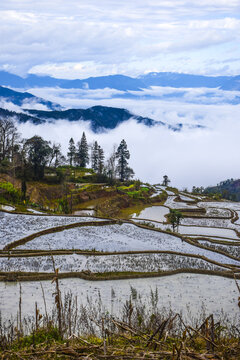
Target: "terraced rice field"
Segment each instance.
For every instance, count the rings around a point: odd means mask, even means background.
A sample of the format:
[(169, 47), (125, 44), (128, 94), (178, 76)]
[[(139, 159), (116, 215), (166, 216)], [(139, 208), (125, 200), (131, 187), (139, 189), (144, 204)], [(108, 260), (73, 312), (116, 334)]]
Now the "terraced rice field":
[(166, 216), (169, 212), (169, 210), (167, 207), (163, 206), (150, 206), (152, 207), (148, 207), (141, 211), (138, 215), (134, 214), (133, 217), (139, 219), (146, 219), (156, 221), (165, 222), (166, 220)]
[[(222, 317), (224, 312), (230, 320), (235, 320), (236, 324), (239, 322), (239, 310), (236, 299), (238, 294), (234, 280), (223, 277), (193, 274), (177, 274), (170, 277), (127, 280), (113, 280), (92, 282), (80, 279), (68, 279), (60, 280), (60, 286), (63, 296), (71, 291), (74, 298), (77, 297), (79, 311), (84, 306), (89, 307), (93, 302), (102, 312), (107, 311), (115, 316), (118, 316), (124, 305), (129, 298), (133, 290), (137, 296), (136, 302), (142, 303), (151, 310), (152, 306), (151, 299), (151, 291), (158, 294), (157, 305), (159, 309), (166, 312), (170, 309), (177, 312), (182, 313), (187, 322), (193, 322), (194, 318), (198, 318), (202, 315), (207, 316), (210, 314), (214, 314), (216, 320)], [(22, 283), (22, 316), (34, 316), (35, 302), (36, 300), (41, 313), (44, 314), (44, 303), (42, 293), (41, 284), (30, 281)], [(0, 306), (2, 310), (3, 320), (8, 319), (12, 316), (15, 317), (18, 308), (19, 292), (19, 283), (0, 283)], [(50, 314), (54, 302), (52, 294), (54, 291), (54, 287), (51, 281), (43, 281), (42, 284), (44, 291), (47, 308)]]
[[(78, 217), (56, 216), (48, 216), (46, 215), (42, 216), (30, 215), (12, 214), (0, 212), (0, 249), (4, 249), (2, 248), (9, 243), (20, 239), (24, 237), (43, 230), (53, 228), (53, 227), (69, 225), (69, 224), (81, 222), (92, 221), (92, 218), (88, 217)], [(95, 218), (94, 221), (99, 221), (100, 219)]]
[[(0, 279), (5, 280), (11, 275), (15, 279), (26, 279), (31, 280), (31, 276), (35, 276), (35, 281), (39, 278), (44, 279), (45, 274), (50, 276), (53, 272), (53, 258), (60, 275), (67, 275), (71, 278), (61, 281), (65, 290), (77, 282), (84, 288), (94, 286), (92, 282), (97, 276), (108, 277), (128, 277), (161, 276), (157, 279), (136, 279), (141, 289), (142, 284), (155, 285), (162, 289), (163, 284), (174, 284), (176, 292), (177, 285), (172, 274), (178, 272), (184, 272), (189, 273), (175, 276), (202, 279), (202, 289), (192, 284), (192, 288), (207, 301), (207, 306), (211, 306), (208, 297), (218, 280), (210, 291), (204, 281), (208, 282), (216, 275), (231, 288), (234, 281), (226, 276), (232, 277), (232, 272), (240, 269), (240, 239), (239, 235), (240, 223), (236, 216), (240, 213), (240, 204), (228, 202), (206, 202), (196, 197), (193, 199), (186, 194), (180, 194), (180, 201), (176, 201), (176, 195), (168, 190), (168, 198), (163, 206), (154, 206), (145, 208), (138, 216), (133, 216), (132, 221), (125, 220), (109, 223), (98, 223), (103, 219), (95, 218), (86, 212), (81, 212), (81, 216), (51, 216), (35, 213), (31, 215), (0, 212)], [(166, 223), (166, 216), (170, 209), (188, 209), (188, 216), (184, 218), (176, 233), (171, 232), (171, 225)], [(121, 280), (118, 284), (123, 287), (122, 298), (127, 296), (126, 285), (131, 280)], [(16, 290), (16, 283), (11, 289), (11, 285), (4, 285), (7, 291)], [(88, 276), (90, 280), (72, 279), (76, 277)], [(31, 292), (32, 285), (24, 285), (26, 290)], [(10, 251), (2, 250), (11, 243)], [(186, 305), (187, 301), (181, 298), (182, 305)], [(236, 312), (235, 302), (231, 311)], [(232, 298), (236, 290), (233, 285)], [(198, 209), (206, 209), (199, 213)], [(186, 286), (185, 290), (191, 298)], [(19, 239), (21, 243), (14, 244)], [(159, 187), (159, 191), (165, 190)], [(194, 215), (191, 218), (191, 210)], [(177, 300), (175, 295), (173, 302)], [(209, 275), (199, 275), (203, 273)]]

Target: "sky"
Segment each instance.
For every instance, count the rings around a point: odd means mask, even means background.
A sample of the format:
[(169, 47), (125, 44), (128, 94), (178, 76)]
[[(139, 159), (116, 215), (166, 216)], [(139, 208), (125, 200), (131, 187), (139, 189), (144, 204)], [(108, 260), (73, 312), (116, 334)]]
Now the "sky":
[(52, 75), (56, 77), (69, 78), (83, 78), (118, 73), (133, 76), (153, 71), (173, 71), (197, 74), (220, 75), (232, 75), (240, 73), (240, 0), (133, 0), (129, 1), (123, 0), (53, 0), (49, 1), (19, 0), (7, 0), (0, 3), (0, 68), (24, 76), (29, 72)]

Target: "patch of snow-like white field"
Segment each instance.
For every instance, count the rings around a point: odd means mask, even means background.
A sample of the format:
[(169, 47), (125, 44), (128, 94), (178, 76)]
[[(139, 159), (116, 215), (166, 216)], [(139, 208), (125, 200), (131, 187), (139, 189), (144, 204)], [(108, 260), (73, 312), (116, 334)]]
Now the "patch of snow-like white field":
[[(123, 306), (129, 298), (131, 294), (131, 286), (141, 297), (142, 303), (151, 310), (151, 298), (150, 294), (151, 290), (158, 293), (157, 307), (164, 314), (163, 308), (172, 309), (173, 312), (183, 313), (183, 318), (188, 322), (200, 317), (203, 310), (205, 310), (205, 316), (213, 314), (217, 322), (222, 315), (222, 310), (229, 317), (236, 320), (236, 325), (240, 319), (238, 304), (238, 291), (234, 279), (225, 278), (218, 276), (214, 276), (195, 274), (179, 274), (170, 276), (155, 278), (100, 281), (95, 282), (78, 279), (64, 279), (59, 281), (62, 297), (71, 290), (73, 297), (77, 296), (79, 308), (87, 305), (89, 298), (92, 305), (98, 307), (98, 299), (101, 299), (100, 307), (100, 311), (106, 310), (114, 316), (118, 316), (122, 313)], [(41, 287), (40, 283), (30, 281), (21, 283), (22, 293), (22, 317), (27, 316), (34, 316), (35, 310), (35, 302), (37, 302), (40, 313), (44, 313), (44, 304)], [(12, 317), (15, 319), (18, 311), (20, 287), (19, 283), (2, 283), (0, 285), (0, 308), (2, 313), (3, 321)], [(50, 281), (43, 281), (42, 284), (44, 290), (47, 308), (50, 314), (54, 303), (54, 298), (52, 295), (55, 290), (54, 284)], [(227, 289), (223, 296), (222, 289)]]
[[(114, 255), (92, 256), (73, 254), (71, 255), (55, 255), (54, 258), (56, 268), (58, 268), (60, 272), (79, 272), (89, 270), (94, 273), (101, 272), (121, 272), (125, 271), (146, 272), (152, 272), (162, 270), (172, 270), (185, 268), (214, 270), (221, 270), (225, 268), (216, 266), (201, 259), (199, 259), (171, 254), (128, 254)], [(32, 272), (53, 272), (52, 258), (49, 256), (39, 256), (35, 257), (27, 257), (9, 258), (5, 257), (0, 258), (0, 271), (7, 272), (13, 271)]]
[(15, 209), (16, 208), (8, 205), (0, 205), (0, 210), (10, 211), (14, 211)]
[[(207, 207), (208, 208), (204, 208), (206, 209), (206, 213), (205, 216), (212, 217), (210, 216), (215, 217), (227, 217), (231, 218), (231, 211), (228, 209), (217, 208)], [(201, 207), (200, 205), (199, 207)]]
[(150, 198), (156, 197), (156, 196), (160, 195), (163, 191), (160, 189), (155, 188), (155, 193), (150, 196)]
[(222, 201), (218, 201), (220, 202), (214, 201), (216, 202), (200, 202), (198, 203), (198, 207), (206, 208), (210, 207), (217, 208), (222, 208), (234, 210), (239, 210), (240, 212), (240, 202)]
[(36, 210), (31, 208), (27, 208), (28, 211), (34, 214), (45, 214), (43, 212), (39, 211)]
[[(224, 238), (224, 237), (228, 238), (232, 241), (236, 240), (240, 242), (240, 238), (237, 235), (235, 231), (233, 229), (219, 228), (211, 227), (184, 225), (180, 225), (177, 230), (177, 232), (183, 235), (190, 235), (190, 237), (198, 236), (213, 237), (219, 237), (217, 236)], [(155, 229), (160, 229), (165, 231), (172, 230), (172, 228), (171, 224), (162, 224), (152, 220), (150, 221), (146, 221), (139, 219), (136, 218), (132, 219), (135, 223), (143, 224), (144, 226), (144, 222), (147, 222), (153, 225)], [(188, 218), (185, 219), (188, 220)]]
[(147, 250), (162, 249), (167, 242), (172, 243), (172, 248), (179, 243), (179, 239), (170, 234), (164, 234), (140, 228), (134, 225), (125, 223), (121, 225), (112, 225), (96, 227), (92, 226), (69, 229), (56, 233), (49, 234), (41, 236), (23, 245), (18, 247), (18, 249), (44, 249), (49, 248), (49, 244), (52, 249), (93, 249), (107, 251), (119, 251), (142, 250)]
[(238, 215), (238, 220), (236, 221), (235, 222), (236, 225), (240, 225), (240, 211), (236, 211)]
[(195, 238), (201, 237), (202, 238), (206, 238), (206, 240), (208, 239), (212, 239), (218, 242), (221, 241), (228, 242), (232, 243), (233, 241), (236, 245), (239, 244), (240, 244), (240, 238), (239, 241), (238, 241), (234, 239), (230, 239), (222, 237), (207, 236), (197, 235), (192, 235), (187, 237), (194, 239)]
[[(194, 198), (196, 200), (202, 200), (206, 197), (202, 195), (196, 195), (191, 193), (190, 196), (191, 194), (191, 198)], [(189, 194), (183, 191), (178, 194), (182, 194), (188, 197), (189, 197)]]
[(86, 209), (82, 210), (78, 210), (74, 211), (74, 215), (88, 216), (92, 216), (96, 215), (95, 212), (95, 210), (89, 209), (84, 210)]
[(113, 225), (93, 227), (82, 227), (69, 229), (56, 233), (49, 234), (38, 237), (27, 243), (18, 247), (17, 249), (29, 249), (33, 250), (42, 249), (68, 249), (95, 249), (99, 251), (121, 251), (160, 250), (173, 251), (191, 254), (203, 255), (208, 258), (221, 263), (234, 264), (238, 265), (238, 262), (220, 254), (193, 246), (170, 234), (167, 234), (140, 228), (131, 224), (124, 224), (122, 225)]
[(168, 197), (164, 204), (166, 206), (173, 209), (198, 209), (198, 206), (196, 205), (186, 204), (188, 203), (176, 201), (175, 202), (176, 196), (168, 196)]
[(233, 224), (232, 224), (230, 219), (220, 219), (202, 218), (183, 218), (181, 222), (182, 225), (186, 225), (203, 226), (210, 227), (227, 228), (231, 228), (233, 229), (237, 227)]
[(9, 243), (20, 239), (24, 237), (43, 230), (58, 226), (67, 225), (73, 223), (83, 222), (88, 221), (98, 221), (102, 219), (83, 217), (78, 217), (56, 216), (40, 216), (30, 215), (12, 214), (0, 212), (0, 250)]
[(162, 191), (163, 190), (170, 196), (174, 196), (177, 195), (173, 192), (169, 190), (166, 190), (166, 186), (162, 186), (164, 185), (160, 186), (156, 186), (157, 189)]
[(195, 200), (197, 199), (194, 199), (188, 196), (184, 195), (180, 193), (179, 196), (182, 201), (193, 202), (197, 201)]
[(237, 235), (234, 230), (230, 229), (220, 228), (208, 227), (188, 226), (182, 226), (180, 225), (178, 229), (179, 234), (190, 235), (194, 235), (213, 236), (226, 237), (235, 240), (240, 240), (240, 239)]
[(231, 255), (236, 257), (240, 259), (240, 246), (228, 245), (213, 243), (209, 241), (199, 240), (198, 242), (203, 245), (206, 246), (210, 247), (210, 248), (222, 250)]

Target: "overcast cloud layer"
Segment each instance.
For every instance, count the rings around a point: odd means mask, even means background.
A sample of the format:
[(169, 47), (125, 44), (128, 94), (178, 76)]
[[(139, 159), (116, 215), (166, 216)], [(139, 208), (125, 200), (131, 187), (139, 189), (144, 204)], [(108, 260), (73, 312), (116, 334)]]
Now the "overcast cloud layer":
[(51, 74), (59, 77), (78, 78), (107, 74), (120, 73), (131, 75), (152, 71), (175, 71), (192, 73), (219, 74), (235, 74), (240, 73), (239, 61), (240, 57), (240, 0), (171, 0), (166, 1), (152, 0), (147, 1), (143, 0), (124, 1), (120, 0), (67, 0), (36, 1), (30, 0), (10, 0), (0, 2), (0, 36), (1, 40), (0, 67), (19, 74), (24, 74), (28, 71)]

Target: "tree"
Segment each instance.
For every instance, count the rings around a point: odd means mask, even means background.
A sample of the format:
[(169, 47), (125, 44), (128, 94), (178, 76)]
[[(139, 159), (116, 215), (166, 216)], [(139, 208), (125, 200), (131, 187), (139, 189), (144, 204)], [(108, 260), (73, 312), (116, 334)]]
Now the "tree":
[(183, 218), (183, 216), (181, 212), (175, 209), (170, 209), (170, 214), (169, 212), (168, 218), (171, 224), (172, 224), (173, 230), (174, 232), (176, 227), (178, 229), (179, 226), (182, 218)]
[(114, 181), (116, 177), (117, 172), (116, 163), (116, 145), (114, 145), (112, 153), (107, 161), (106, 168), (106, 174), (110, 182), (110, 183), (114, 182)]
[(200, 186), (202, 187), (199, 187), (193, 186), (192, 191), (193, 194), (203, 194), (204, 192), (204, 187)]
[(17, 129), (12, 119), (6, 118), (0, 118), (0, 161), (6, 160), (13, 161), (14, 153), (14, 151), (16, 147), (16, 143), (19, 136), (18, 132), (17, 134)]
[(167, 175), (164, 175), (163, 178), (163, 186), (168, 186), (168, 183), (170, 183), (170, 180)]
[[(54, 168), (55, 168), (59, 165), (61, 161), (63, 156), (61, 152), (61, 146), (60, 144), (56, 144), (54, 143), (51, 149), (50, 157), (49, 166), (50, 167), (53, 161), (54, 161)], [(54, 160), (55, 159), (55, 162)]]
[(68, 156), (70, 166), (74, 165), (73, 164), (73, 162), (75, 158), (76, 153), (76, 149), (75, 144), (73, 139), (72, 137), (69, 141), (69, 146), (68, 148), (69, 152), (67, 154), (67, 158)]
[(81, 167), (86, 167), (89, 162), (88, 147), (88, 146), (85, 133), (83, 132), (82, 136), (81, 141), (77, 143), (77, 149), (75, 159), (76, 163)]
[(98, 148), (99, 146), (96, 140), (92, 146), (91, 151), (91, 165), (92, 169), (96, 172), (98, 171), (98, 155), (99, 157)]
[(134, 173), (132, 169), (128, 167), (128, 161), (130, 157), (130, 154), (127, 148), (127, 145), (125, 140), (123, 139), (117, 149), (116, 153), (116, 157), (118, 160), (117, 167), (117, 171), (119, 175), (121, 181), (127, 180), (134, 175)]
[(41, 180), (44, 176), (44, 170), (49, 160), (52, 150), (48, 142), (44, 140), (39, 136), (35, 136), (25, 141), (24, 145), (26, 157), (26, 159), (28, 163), (32, 168), (33, 172), (33, 176), (35, 180)]
[(104, 168), (104, 152), (100, 145), (98, 145), (97, 141), (95, 141), (91, 149), (91, 160), (92, 168), (98, 175), (102, 175)]
[(103, 173), (104, 165), (104, 152), (100, 145), (98, 145), (98, 168), (97, 170), (98, 174), (102, 174)]

